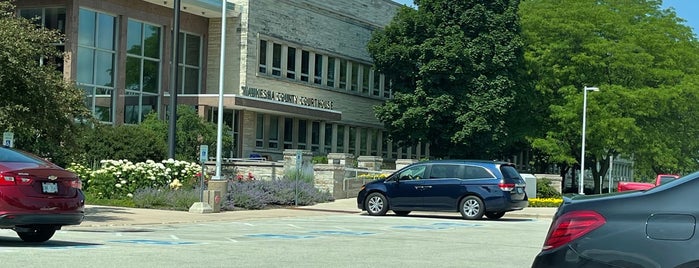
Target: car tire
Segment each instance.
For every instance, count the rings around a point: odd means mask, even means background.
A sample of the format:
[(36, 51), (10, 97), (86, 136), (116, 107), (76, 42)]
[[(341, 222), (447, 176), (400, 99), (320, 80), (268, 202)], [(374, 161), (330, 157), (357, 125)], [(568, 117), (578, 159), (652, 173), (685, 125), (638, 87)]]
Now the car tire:
[(385, 215), (388, 210), (388, 205), (387, 198), (383, 194), (376, 192), (369, 194), (365, 200), (365, 208), (368, 214), (372, 216), (381, 216)]
[(496, 220), (502, 218), (505, 214), (505, 212), (485, 212), (484, 216), (485, 215), (488, 219)]
[(475, 196), (465, 196), (461, 201), (459, 205), (459, 210), (463, 218), (467, 220), (477, 220), (483, 217), (485, 211), (485, 207), (483, 201), (479, 198)]
[(396, 215), (401, 216), (405, 216), (409, 214), (410, 214), (411, 211), (397, 211), (395, 210), (393, 211)]
[(52, 227), (37, 227), (32, 230), (28, 231), (17, 231), (18, 236), (25, 242), (33, 242), (35, 243), (44, 242), (50, 239), (55, 233), (56, 229)]

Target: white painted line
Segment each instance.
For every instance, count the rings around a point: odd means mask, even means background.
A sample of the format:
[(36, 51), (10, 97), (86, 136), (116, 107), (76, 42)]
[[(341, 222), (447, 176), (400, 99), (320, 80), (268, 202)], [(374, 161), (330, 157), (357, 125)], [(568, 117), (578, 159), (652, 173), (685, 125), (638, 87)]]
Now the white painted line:
[(171, 238), (175, 240), (179, 240), (179, 237), (178, 237), (174, 235), (170, 235)]
[(250, 226), (255, 226), (255, 225), (248, 223), (244, 223), (245, 225)]
[(350, 229), (342, 227), (337, 226), (333, 226), (336, 228), (340, 230), (347, 231), (352, 231)]
[(293, 224), (289, 224), (287, 225), (298, 229), (304, 229), (301, 227), (297, 226)]
[(234, 239), (228, 238), (228, 240), (232, 242), (237, 242), (235, 243), (240, 242)]

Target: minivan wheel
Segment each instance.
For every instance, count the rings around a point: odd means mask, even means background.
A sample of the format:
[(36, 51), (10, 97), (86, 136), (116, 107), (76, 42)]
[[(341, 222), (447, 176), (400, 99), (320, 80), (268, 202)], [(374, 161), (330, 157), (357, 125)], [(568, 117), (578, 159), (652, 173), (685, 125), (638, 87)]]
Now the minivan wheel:
[(368, 195), (365, 201), (365, 208), (368, 214), (372, 216), (381, 216), (385, 215), (388, 209), (387, 199), (383, 194), (375, 192)]
[(467, 220), (476, 220), (481, 219), (485, 211), (485, 207), (483, 201), (479, 198), (475, 196), (467, 196), (462, 199), (459, 206), (462, 217)]
[(487, 212), (486, 211), (485, 216), (490, 219), (495, 220), (502, 218), (505, 214), (505, 212)]
[(50, 226), (45, 227), (37, 227), (30, 230), (24, 231), (16, 231), (19, 237), (25, 242), (44, 242), (50, 239), (55, 233), (56, 229)]

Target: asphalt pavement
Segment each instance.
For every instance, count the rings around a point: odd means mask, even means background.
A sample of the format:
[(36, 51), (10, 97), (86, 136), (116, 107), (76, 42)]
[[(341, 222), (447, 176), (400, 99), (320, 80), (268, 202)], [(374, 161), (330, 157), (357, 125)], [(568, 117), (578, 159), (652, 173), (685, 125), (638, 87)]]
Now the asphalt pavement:
[[(223, 221), (231, 221), (283, 217), (293, 217), (331, 214), (335, 213), (356, 214), (367, 213), (357, 209), (356, 198), (340, 199), (331, 202), (321, 203), (310, 206), (286, 207), (257, 210), (243, 210), (223, 211), (215, 213), (197, 213), (181, 211), (103, 206), (87, 205), (85, 218), (81, 225), (64, 227), (64, 229), (116, 226), (145, 225)], [(503, 218), (524, 218), (551, 219), (557, 208), (547, 208), (529, 207), (519, 211), (508, 212)], [(412, 212), (415, 214), (458, 215), (458, 212)]]

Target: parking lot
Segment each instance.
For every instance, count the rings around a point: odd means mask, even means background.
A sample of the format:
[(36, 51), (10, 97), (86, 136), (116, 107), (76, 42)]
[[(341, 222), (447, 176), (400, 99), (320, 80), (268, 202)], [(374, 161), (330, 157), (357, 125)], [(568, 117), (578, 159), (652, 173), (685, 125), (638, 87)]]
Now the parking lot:
[(33, 266), (38, 267), (230, 267), (482, 267), (528, 267), (540, 249), (550, 223), (547, 219), (507, 217), (497, 221), (464, 221), (456, 214), (418, 214), (405, 217), (391, 216), (373, 217), (362, 214), (330, 213), (321, 215), (191, 223), (126, 226), (98, 226), (86, 228), (70, 228), (58, 232), (51, 241), (41, 244), (26, 244), (21, 242), (11, 230), (0, 230), (0, 252), (5, 267)]

